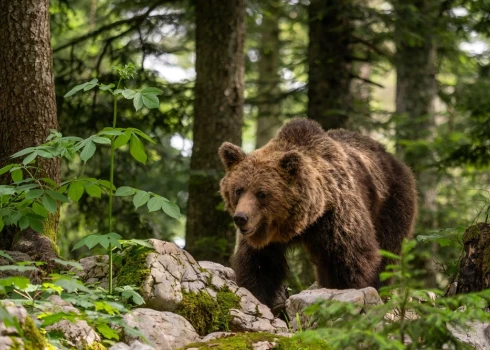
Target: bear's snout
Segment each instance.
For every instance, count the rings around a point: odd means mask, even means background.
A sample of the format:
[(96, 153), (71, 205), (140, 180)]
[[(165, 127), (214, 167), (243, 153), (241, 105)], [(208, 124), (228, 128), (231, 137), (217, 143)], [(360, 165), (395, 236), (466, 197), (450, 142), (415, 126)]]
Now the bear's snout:
[(248, 221), (248, 217), (245, 213), (241, 212), (239, 212), (234, 215), (233, 219), (237, 227), (241, 229), (246, 225)]

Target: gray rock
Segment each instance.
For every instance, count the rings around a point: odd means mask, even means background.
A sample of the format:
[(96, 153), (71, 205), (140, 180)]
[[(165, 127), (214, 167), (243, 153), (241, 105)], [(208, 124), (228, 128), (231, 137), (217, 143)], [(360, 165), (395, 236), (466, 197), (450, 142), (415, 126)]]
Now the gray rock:
[(199, 265), (203, 268), (210, 272), (215, 276), (218, 276), (223, 279), (227, 280), (236, 281), (235, 272), (230, 268), (214, 262), (206, 261), (198, 261)]
[[(199, 341), (199, 336), (188, 321), (179, 315), (169, 312), (165, 312), (142, 308), (133, 310), (124, 316), (124, 321), (131, 327), (135, 327), (139, 328), (149, 342), (158, 350), (169, 350), (183, 347), (190, 343)], [(123, 334), (123, 340), (127, 343), (137, 340), (141, 340), (127, 334)]]
[(357, 290), (356, 289), (340, 290), (328, 289), (324, 288), (318, 289), (311, 289), (305, 290), (296, 295), (292, 295), (286, 302), (286, 312), (290, 320), (291, 320), (290, 325), (293, 330), (296, 331), (300, 329), (299, 325), (297, 323), (297, 313), (300, 317), (301, 329), (313, 328), (310, 318), (303, 313), (304, 309), (318, 300), (333, 300), (352, 303), (360, 306), (359, 310), (366, 305), (376, 305), (382, 303), (381, 299), (375, 289), (371, 287)]
[[(78, 270), (73, 268), (72, 271), (76, 273), (84, 283), (89, 284), (97, 284), (102, 287), (107, 289), (109, 284), (108, 280), (109, 272), (109, 265), (108, 263), (109, 259), (107, 255), (100, 255), (96, 256), (91, 256), (82, 259), (78, 262), (83, 266), (83, 270)], [(117, 276), (117, 270), (114, 266), (113, 276)], [(113, 283), (116, 283), (115, 278)]]
[(478, 350), (485, 350), (490, 349), (490, 325), (487, 323), (475, 322), (469, 323), (469, 328), (465, 330), (461, 329), (456, 329), (450, 326), (450, 329), (454, 336), (463, 342), (470, 345)]
[[(26, 277), (30, 279), (31, 283), (35, 284), (40, 283), (42, 277), (42, 273), (38, 270), (34, 271), (27, 271), (21, 272), (14, 270), (7, 270), (3, 271), (0, 271), (0, 278), (5, 278), (13, 276), (21, 276)], [(34, 261), (28, 254), (18, 251), (3, 251), (7, 254), (13, 259), (11, 260), (0, 256), (0, 266), (14, 265), (18, 262), (27, 261)]]
[(93, 328), (89, 326), (85, 320), (78, 320), (73, 323), (67, 320), (63, 320), (51, 325), (46, 328), (49, 332), (54, 330), (62, 332), (68, 345), (77, 349), (85, 349), (85, 347), (89, 346), (96, 342), (100, 342), (101, 340), (100, 336), (95, 332)]
[(200, 341), (201, 342), (205, 343), (209, 341), (219, 339), (236, 335), (236, 333), (232, 332), (214, 332), (212, 333), (211, 333), (202, 338)]
[[(16, 305), (10, 302), (1, 302), (2, 306), (5, 308), (9, 315), (10, 315), (17, 319), (21, 325), (23, 325), (28, 315), (27, 311), (24, 307)], [(17, 336), (18, 332), (16, 328), (12, 326), (5, 326), (4, 322), (0, 322), (0, 336)]]
[(61, 312), (67, 312), (65, 313), (73, 312), (80, 315), (80, 311), (76, 308), (69, 302), (64, 300), (58, 295), (52, 295), (47, 298), (47, 301), (51, 302), (51, 307), (46, 310), (54, 313)]
[(136, 340), (131, 343), (131, 345), (128, 345), (120, 342), (115, 344), (108, 349), (110, 350), (155, 350), (155, 348), (147, 344), (144, 344)]
[(276, 342), (262, 341), (252, 344), (252, 349), (255, 350), (266, 350), (273, 349), (277, 344)]

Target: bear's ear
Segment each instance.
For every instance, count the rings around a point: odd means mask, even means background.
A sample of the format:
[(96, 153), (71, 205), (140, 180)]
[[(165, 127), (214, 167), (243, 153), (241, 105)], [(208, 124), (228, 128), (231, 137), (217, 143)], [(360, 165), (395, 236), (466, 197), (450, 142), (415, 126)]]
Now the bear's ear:
[(286, 170), (289, 175), (294, 176), (298, 173), (300, 168), (302, 164), (302, 157), (300, 153), (296, 151), (290, 151), (285, 153), (282, 157), (279, 162), (280, 166), (285, 170)]
[(245, 158), (245, 154), (241, 148), (228, 142), (224, 142), (220, 147), (218, 152), (221, 160), (224, 166), (227, 171), (232, 167), (240, 162)]

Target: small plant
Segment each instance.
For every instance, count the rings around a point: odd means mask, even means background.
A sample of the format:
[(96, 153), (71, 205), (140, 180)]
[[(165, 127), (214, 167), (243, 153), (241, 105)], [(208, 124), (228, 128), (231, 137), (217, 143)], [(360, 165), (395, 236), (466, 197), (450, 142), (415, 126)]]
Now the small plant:
[(470, 345), (463, 343), (455, 337), (452, 330), (468, 329), (471, 321), (490, 322), (490, 314), (484, 311), (490, 300), (490, 291), (447, 297), (443, 297), (440, 291), (419, 290), (415, 281), (418, 274), (411, 265), (414, 258), (413, 251), (416, 241), (405, 241), (400, 256), (387, 252), (381, 253), (398, 264), (387, 265), (387, 271), (380, 275), (382, 280), (392, 279), (392, 284), (380, 289), (380, 296), (387, 300), (384, 304), (373, 306), (366, 306), (361, 314), (358, 305), (343, 302), (323, 301), (310, 306), (306, 312), (318, 326), (318, 329), (305, 331), (299, 335), (305, 339), (325, 339), (333, 348), (398, 349), (440, 349), (444, 348), (473, 349)]

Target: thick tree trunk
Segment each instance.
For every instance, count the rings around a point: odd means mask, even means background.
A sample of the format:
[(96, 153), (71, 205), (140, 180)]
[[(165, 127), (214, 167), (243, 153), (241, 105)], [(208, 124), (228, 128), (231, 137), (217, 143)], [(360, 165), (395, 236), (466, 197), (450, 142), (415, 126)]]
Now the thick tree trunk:
[[(18, 0), (14, 1), (4, 0), (0, 2), (0, 41), (2, 46), (0, 53), (0, 167), (11, 162), (8, 157), (14, 153), (24, 148), (38, 145), (44, 142), (51, 129), (58, 129), (57, 121), (50, 35), (49, 0)], [(42, 177), (49, 177), (59, 183), (60, 177), (60, 160), (43, 160), (40, 165), (45, 172), (38, 175)], [(55, 241), (59, 214), (51, 218), (44, 232), (51, 240)], [(1, 177), (0, 183), (5, 183), (11, 180), (7, 177)]]
[(195, 116), (193, 128), (194, 142), (191, 160), (191, 170), (187, 216), (186, 249), (198, 260), (206, 259), (227, 264), (234, 244), (235, 230), (229, 214), (224, 211), (219, 193), (219, 181), (224, 173), (217, 151), (222, 142), (227, 141), (240, 145), (243, 120), (244, 62), (245, 0), (196, 0), (196, 55)]
[[(435, 101), (437, 94), (436, 65), (435, 67), (436, 51), (433, 35), (438, 13), (436, 5), (433, 1), (425, 0), (395, 1), (396, 21), (395, 35), (397, 80), (396, 97), (396, 115), (397, 153), (413, 170), (417, 179), (419, 194), (420, 208), (418, 222), (418, 226), (424, 229), (433, 229), (437, 227), (436, 216), (436, 192), (437, 178), (431, 166), (432, 159), (429, 147), (420, 147), (420, 145), (430, 145), (434, 135), (434, 123)], [(425, 262), (427, 287), (436, 287), (434, 266), (431, 259)]]
[(260, 58), (258, 64), (259, 79), (257, 93), (259, 100), (256, 139), (256, 148), (260, 148), (275, 136), (282, 124), (281, 113), (281, 101), (279, 100), (280, 88), (280, 51), (281, 45), (279, 35), (280, 31), (279, 26), (279, 19), (280, 1), (274, 0), (264, 7), (262, 22), (260, 28), (261, 38), (260, 49)]
[(309, 7), (309, 36), (308, 59), (309, 71), (308, 94), (308, 117), (317, 121), (326, 129), (345, 127), (348, 123), (350, 111), (352, 107), (352, 99), (350, 86), (351, 80), (352, 40), (352, 25), (349, 17), (352, 9), (352, 4), (350, 0), (341, 1), (331, 0), (311, 0)]
[(490, 224), (486, 223), (479, 223), (468, 228), (463, 235), (464, 251), (464, 256), (461, 261), (457, 287), (457, 293), (467, 293), (481, 291), (490, 288)]

